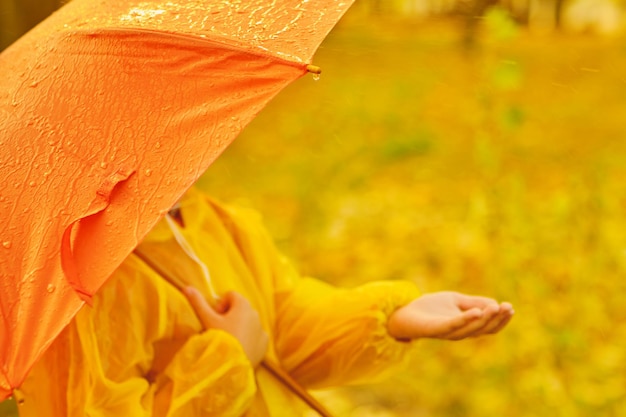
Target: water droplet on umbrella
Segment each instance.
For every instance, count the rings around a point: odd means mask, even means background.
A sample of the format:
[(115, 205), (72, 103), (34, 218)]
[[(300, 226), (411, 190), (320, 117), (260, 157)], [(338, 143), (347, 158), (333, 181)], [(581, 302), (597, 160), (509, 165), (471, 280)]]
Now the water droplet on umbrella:
[(107, 221), (105, 224), (106, 226), (110, 226), (113, 225), (114, 222), (111, 220)]
[(319, 81), (321, 77), (321, 75), (319, 74), (313, 74), (313, 80), (315, 81)]
[(10, 242), (12, 241), (4, 241), (2, 245), (3, 245), (3, 247), (7, 249), (11, 248), (12, 243)]
[(145, 175), (149, 177), (150, 175), (151, 177), (152, 171), (151, 169), (150, 169), (146, 169), (145, 171)]
[(100, 166), (102, 169), (106, 169), (108, 165), (107, 164), (106, 162), (102, 162), (101, 161)]
[(49, 293), (53, 293), (54, 292), (56, 288), (54, 284), (48, 284), (47, 288), (47, 292)]
[(161, 149), (161, 144), (160, 142), (156, 142), (155, 144), (155, 148), (159, 149), (160, 147)]
[(29, 184), (31, 187), (34, 187), (38, 184), (34, 181), (30, 181)]

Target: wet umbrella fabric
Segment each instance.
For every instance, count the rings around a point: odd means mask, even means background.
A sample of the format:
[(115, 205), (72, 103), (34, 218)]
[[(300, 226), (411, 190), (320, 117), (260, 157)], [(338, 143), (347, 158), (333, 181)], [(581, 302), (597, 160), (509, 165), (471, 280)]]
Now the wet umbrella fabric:
[(291, 82), (304, 74), (318, 45), (352, 1), (307, 0), (261, 1), (208, 1), (168, 2), (74, 0), (0, 54), (0, 179), (0, 215), (4, 221), (0, 224), (0, 399), (8, 397), (49, 344), (155, 224), (274, 95)]

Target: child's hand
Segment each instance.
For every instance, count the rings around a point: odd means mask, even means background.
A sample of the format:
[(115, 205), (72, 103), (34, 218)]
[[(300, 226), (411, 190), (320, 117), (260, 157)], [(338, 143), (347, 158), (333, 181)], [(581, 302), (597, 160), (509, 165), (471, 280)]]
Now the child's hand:
[(223, 295), (215, 309), (210, 306), (202, 294), (196, 289), (192, 287), (186, 287), (184, 292), (205, 329), (211, 328), (224, 330), (238, 339), (251, 363), (255, 367), (261, 362), (266, 353), (269, 339), (261, 324), (259, 316), (247, 299), (237, 292), (229, 292)]
[(455, 340), (496, 333), (507, 325), (514, 313), (511, 303), (499, 303), (491, 298), (476, 296), (470, 296), (455, 292), (446, 291), (427, 294), (419, 297), (405, 306), (398, 309), (389, 317), (388, 330), (393, 337), (401, 340), (423, 338), (433, 338)]

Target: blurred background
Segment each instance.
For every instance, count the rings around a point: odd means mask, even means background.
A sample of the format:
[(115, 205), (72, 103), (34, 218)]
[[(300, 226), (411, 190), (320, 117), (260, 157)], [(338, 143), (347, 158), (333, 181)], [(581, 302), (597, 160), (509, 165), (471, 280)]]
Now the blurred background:
[[(517, 314), (508, 329), (498, 336), (459, 342), (420, 341), (409, 366), (393, 379), (368, 386), (347, 388), (317, 394), (340, 416), (482, 417), (487, 416), (528, 417), (625, 416), (626, 408), (626, 308), (622, 296), (626, 286), (626, 142), (624, 138), (626, 114), (626, 0), (359, 0), (321, 46), (314, 63), (324, 69), (320, 80), (307, 75), (278, 96), (204, 175), (199, 186), (218, 197), (260, 210), (278, 245), (304, 273), (347, 288), (374, 280), (411, 280), (425, 292), (448, 289), (493, 296), (513, 302)], [(59, 4), (46, 0), (0, 0), (0, 38), (4, 47)], [(0, 403), (1, 417), (16, 415), (14, 403)]]

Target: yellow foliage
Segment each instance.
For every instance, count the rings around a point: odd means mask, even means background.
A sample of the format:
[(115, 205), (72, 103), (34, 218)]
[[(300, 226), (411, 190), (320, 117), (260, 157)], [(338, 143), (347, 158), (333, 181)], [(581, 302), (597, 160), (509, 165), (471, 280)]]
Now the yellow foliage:
[(451, 289), (491, 295), (514, 302), (517, 316), (506, 331), (495, 337), (451, 343), (424, 340), (406, 371), (385, 384), (338, 389), (324, 398), (342, 416), (380, 415), (411, 416), (619, 416), (626, 412), (626, 366), (623, 342), (626, 337), (626, 310), (621, 299), (625, 289), (626, 255), (626, 171), (623, 123), (626, 112), (622, 91), (626, 61), (620, 41), (583, 37), (541, 37), (510, 28), (500, 15), (491, 16), (485, 31), (501, 29), (471, 51), (463, 50), (461, 36), (453, 24), (442, 22), (418, 23), (404, 20), (364, 22), (348, 15), (319, 51), (316, 63), (325, 70), (320, 81), (305, 77), (278, 97), (205, 175), (201, 186), (225, 199), (246, 195), (247, 203), (262, 211), (281, 248), (307, 273), (346, 287), (377, 279), (406, 279), (415, 281), (425, 291)]

